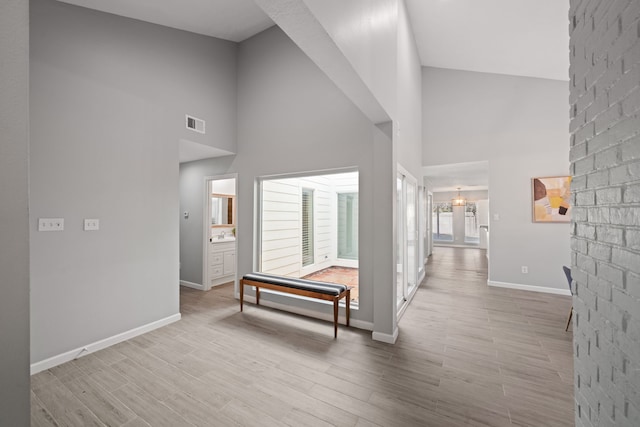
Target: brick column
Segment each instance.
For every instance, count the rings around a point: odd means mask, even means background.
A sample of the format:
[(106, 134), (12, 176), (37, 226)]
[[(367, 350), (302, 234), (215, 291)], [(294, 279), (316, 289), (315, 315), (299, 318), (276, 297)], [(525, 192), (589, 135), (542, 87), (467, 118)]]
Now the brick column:
[(574, 281), (574, 327), (576, 426), (640, 426), (640, 41), (640, 0), (570, 0), (570, 76), (571, 152), (573, 183), (572, 269)]

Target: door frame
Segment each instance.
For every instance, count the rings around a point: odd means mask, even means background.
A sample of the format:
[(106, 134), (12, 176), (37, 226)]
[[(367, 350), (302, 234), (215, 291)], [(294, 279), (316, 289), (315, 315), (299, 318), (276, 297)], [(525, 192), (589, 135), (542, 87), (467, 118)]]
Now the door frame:
[[(238, 173), (225, 174), (208, 176), (203, 177), (203, 225), (201, 230), (203, 250), (202, 263), (202, 286), (204, 291), (209, 291), (212, 287), (209, 278), (209, 268), (208, 263), (210, 243), (209, 237), (210, 231), (210, 224), (211, 196), (209, 190), (209, 186), (211, 182), (219, 180), (230, 179), (234, 179), (235, 195), (236, 206), (235, 215), (236, 240), (234, 242), (237, 258), (237, 249), (238, 229), (237, 218), (238, 184)], [(234, 275), (234, 296), (238, 287), (237, 272), (237, 266)]]
[[(397, 315), (397, 319), (400, 319), (416, 292), (419, 286), (418, 277), (418, 251), (418, 220), (417, 216), (418, 210), (418, 181), (414, 176), (398, 163), (396, 174), (396, 184), (399, 177), (402, 177), (402, 230), (397, 231), (402, 236), (403, 256), (402, 254), (403, 263), (402, 267), (403, 271), (403, 278), (402, 283), (396, 283), (396, 286), (403, 286), (403, 300), (400, 304), (396, 299)], [(407, 189), (406, 182), (408, 181), (415, 187), (413, 204), (416, 227), (414, 231), (414, 238), (416, 245), (414, 252), (414, 266), (416, 267), (413, 272), (408, 271), (409, 262), (408, 261), (407, 211)], [(415, 285), (413, 289), (409, 290), (409, 274), (412, 274)], [(396, 205), (396, 215), (399, 215), (399, 207)]]

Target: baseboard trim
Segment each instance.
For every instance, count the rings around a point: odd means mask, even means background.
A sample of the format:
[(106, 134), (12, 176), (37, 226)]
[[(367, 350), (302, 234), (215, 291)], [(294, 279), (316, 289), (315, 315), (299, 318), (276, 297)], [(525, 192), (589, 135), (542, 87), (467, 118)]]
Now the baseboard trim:
[(434, 243), (434, 247), (441, 247), (462, 248), (466, 248), (483, 249), (487, 249), (479, 246), (481, 245), (477, 244), (456, 244), (450, 243), (452, 244), (442, 243)]
[(30, 369), (31, 375), (51, 368), (67, 362), (103, 349), (159, 328), (175, 322), (181, 320), (181, 314), (178, 313), (173, 315), (118, 334), (86, 345), (75, 349), (49, 358), (42, 361), (36, 362), (31, 364)]
[(204, 290), (204, 286), (203, 285), (187, 281), (185, 281), (181, 280), (180, 283), (181, 286), (183, 286), (199, 290)]
[(495, 281), (487, 281), (488, 286), (521, 290), (528, 291), (554, 294), (571, 296), (571, 291), (568, 289), (562, 289), (528, 285), (511, 283)]
[(382, 342), (390, 344), (395, 344), (399, 334), (399, 330), (397, 326), (394, 330), (393, 334), (387, 334), (375, 331), (372, 334), (372, 338), (373, 340)]
[[(333, 322), (333, 315), (284, 304), (271, 301), (261, 298), (260, 302), (260, 306), (263, 306), (297, 314), (326, 321)], [(350, 326), (355, 328), (369, 331), (373, 331), (373, 324), (370, 322), (364, 321), (350, 317)], [(243, 301), (255, 304), (255, 296), (245, 295)], [(338, 320), (340, 325), (344, 325), (346, 322), (346, 315), (339, 313)], [(339, 311), (344, 311), (342, 306)]]

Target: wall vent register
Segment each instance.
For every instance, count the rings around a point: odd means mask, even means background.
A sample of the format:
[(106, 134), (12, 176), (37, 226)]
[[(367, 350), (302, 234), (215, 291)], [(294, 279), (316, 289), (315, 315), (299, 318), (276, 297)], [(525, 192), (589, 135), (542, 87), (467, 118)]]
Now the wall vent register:
[(197, 132), (203, 134), (205, 134), (205, 121), (201, 119), (199, 119), (189, 115), (186, 115), (186, 128)]

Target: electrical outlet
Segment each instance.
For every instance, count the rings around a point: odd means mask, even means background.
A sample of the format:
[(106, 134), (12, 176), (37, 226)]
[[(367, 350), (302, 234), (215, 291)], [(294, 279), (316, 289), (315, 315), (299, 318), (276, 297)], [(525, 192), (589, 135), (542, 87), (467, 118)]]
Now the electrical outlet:
[(522, 274), (528, 274), (528, 266), (522, 266), (521, 269)]
[(84, 219), (84, 231), (95, 231), (99, 230), (99, 219)]
[(39, 218), (38, 225), (38, 231), (64, 231), (64, 218)]

